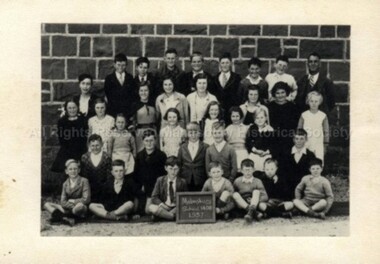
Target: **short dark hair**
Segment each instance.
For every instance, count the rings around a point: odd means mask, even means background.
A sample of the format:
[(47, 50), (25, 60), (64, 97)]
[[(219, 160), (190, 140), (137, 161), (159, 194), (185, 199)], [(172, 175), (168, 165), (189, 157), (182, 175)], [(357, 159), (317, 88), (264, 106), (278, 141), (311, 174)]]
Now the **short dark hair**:
[(290, 93), (290, 89), (289, 85), (285, 82), (277, 82), (273, 87), (271, 91), (272, 96), (275, 97), (275, 93), (279, 90), (285, 90), (287, 97)]
[(175, 77), (169, 74), (167, 74), (163, 76), (161, 80), (161, 88), (164, 93), (163, 84), (165, 80), (171, 80), (171, 81), (173, 84), (173, 92), (176, 91), (176, 82), (174, 78)]
[(289, 63), (289, 59), (288, 56), (284, 55), (281, 55), (276, 58), (276, 63), (281, 60), (281, 61), (285, 61), (285, 62)]
[(248, 97), (249, 91), (257, 91), (258, 93), (258, 103), (260, 100), (260, 87), (258, 85), (254, 85), (250, 84), (247, 88), (245, 92), (245, 97), (248, 102)]
[(273, 163), (278, 167), (278, 161), (276, 159), (272, 158), (267, 158), (264, 162), (264, 167), (266, 164)]
[(174, 48), (169, 48), (165, 51), (165, 55), (170, 54), (168, 53), (172, 53), (178, 55), (177, 50)]
[(210, 161), (208, 168), (207, 167), (208, 172), (210, 172), (212, 168), (216, 168), (219, 167), (223, 170), (221, 163), (217, 161), (212, 161), (211, 163)]
[(121, 167), (125, 168), (125, 163), (124, 161), (120, 159), (115, 159), (117, 160), (112, 161), (112, 167), (117, 166), (123, 166)]
[(242, 160), (241, 164), (241, 168), (244, 167), (250, 167), (254, 168), (255, 167), (254, 162), (253, 160), (249, 159), (245, 159), (243, 160)]
[(219, 120), (223, 119), (223, 110), (219, 102), (215, 101), (211, 101), (207, 106), (203, 119), (211, 118), (210, 117), (209, 112), (211, 107), (215, 105), (217, 105), (219, 109), (219, 113), (218, 118)]
[(177, 116), (177, 121), (180, 121), (181, 117), (179, 112), (178, 109), (171, 107), (173, 108), (169, 108), (166, 112), (163, 118), (163, 119), (167, 121), (168, 115), (171, 112), (176, 114)]
[(241, 119), (244, 117), (244, 114), (240, 107), (236, 106), (232, 106), (229, 110), (229, 116), (230, 118), (233, 112), (238, 112), (240, 116), (240, 120)]
[(202, 61), (204, 61), (203, 54), (202, 53), (198, 51), (194, 51), (190, 56), (190, 61), (192, 61), (193, 57), (194, 57), (198, 56), (202, 58)]
[(93, 134), (91, 135), (90, 135), (88, 139), (88, 143), (90, 143), (94, 141), (98, 141), (102, 143), (103, 141), (101, 136), (97, 134)]
[(96, 104), (100, 103), (104, 103), (107, 109), (107, 104), (104, 98), (100, 97), (98, 98), (96, 98), (94, 104), (95, 107), (96, 105)]
[(90, 79), (91, 81), (91, 86), (93, 83), (93, 78), (90, 74), (84, 73), (82, 75), (81, 73), (78, 77), (78, 79), (79, 83), (83, 81), (85, 79)]
[(219, 62), (220, 61), (225, 58), (230, 59), (228, 60), (232, 61), (232, 57), (230, 53), (228, 52), (223, 53), (219, 58)]
[(180, 164), (179, 159), (175, 156), (170, 156), (166, 159), (165, 166), (176, 166), (176, 164), (179, 168)]
[(79, 112), (79, 106), (77, 102), (77, 101), (72, 98), (68, 99), (67, 102), (66, 100), (64, 104), (65, 114), (66, 115), (68, 114), (67, 107), (69, 103), (74, 103), (78, 108), (78, 114)]
[(298, 130), (297, 128), (294, 134), (294, 136), (298, 135), (299, 136), (303, 136), (307, 137), (307, 132), (306, 130), (302, 128), (298, 128)]
[(312, 55), (313, 56), (318, 57), (319, 61), (321, 58), (320, 54), (316, 52), (313, 52), (309, 54), (307, 58), (308, 58), (308, 61)]
[(127, 62), (127, 56), (123, 53), (117, 53), (119, 54), (115, 55), (114, 60), (115, 63), (119, 61), (120, 62), (125, 62), (123, 61)]
[(196, 84), (199, 79), (206, 79), (207, 81), (207, 85), (209, 81), (207, 74), (203, 73), (200, 73), (196, 75), (193, 80), (193, 87), (197, 88), (196, 87)]
[(261, 68), (262, 62), (259, 58), (255, 57), (252, 57), (248, 62), (248, 67), (249, 69), (251, 65), (256, 65)]
[(125, 120), (126, 121), (127, 121), (126, 116), (122, 113), (118, 113), (115, 118), (115, 122), (117, 118), (120, 117), (124, 118)]
[(220, 120), (212, 124), (212, 130), (215, 130), (220, 128), (225, 129), (225, 122), (222, 120)]
[(143, 141), (146, 137), (154, 136), (156, 139), (156, 134), (155, 130), (151, 129), (148, 129), (144, 131), (142, 135), (142, 137)]
[(150, 62), (148, 58), (146, 57), (140, 57), (136, 60), (135, 65), (138, 66), (143, 63), (147, 63), (148, 69), (150, 65)]
[(320, 165), (318, 166), (323, 167), (323, 163), (321, 159), (317, 158), (313, 158), (309, 163), (309, 168), (310, 168), (315, 165)]

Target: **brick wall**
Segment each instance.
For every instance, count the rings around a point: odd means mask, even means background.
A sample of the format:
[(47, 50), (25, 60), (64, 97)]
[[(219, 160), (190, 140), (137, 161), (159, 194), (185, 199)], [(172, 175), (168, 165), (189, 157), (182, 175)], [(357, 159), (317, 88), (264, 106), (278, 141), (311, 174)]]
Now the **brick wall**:
[[(323, 71), (333, 79), (336, 85), (336, 97), (338, 105), (330, 117), (332, 129), (348, 129), (349, 121), (350, 52), (350, 26), (338, 25), (204, 25), (182, 25), (160, 24), (156, 25), (140, 24), (42, 24), (41, 44), (42, 66), (42, 125), (55, 125), (57, 121), (57, 107), (62, 101), (79, 92), (77, 81), (77, 75), (86, 72), (94, 76), (94, 89), (101, 89), (106, 75), (112, 72), (113, 56), (120, 52), (125, 53), (129, 58), (128, 71), (134, 74), (135, 70), (134, 62), (138, 56), (147, 55), (151, 61), (151, 71), (157, 69), (162, 63), (162, 57), (165, 49), (172, 47), (176, 48), (179, 54), (179, 65), (186, 71), (190, 69), (189, 56), (193, 51), (201, 51), (204, 55), (206, 63), (206, 70), (213, 74), (218, 72), (218, 56), (227, 50), (233, 57), (233, 70), (245, 77), (247, 73), (246, 61), (253, 56), (257, 56), (265, 62), (262, 68), (263, 77), (272, 70), (275, 58), (281, 53), (290, 56), (289, 72), (297, 79), (306, 73), (306, 59), (308, 54), (313, 51), (319, 52), (323, 58), (322, 63)], [(49, 146), (55, 146), (57, 142), (56, 138), (50, 136), (48, 131), (43, 138), (43, 150), (49, 152)], [(348, 147), (348, 140), (341, 137), (334, 137), (332, 145), (343, 147)]]

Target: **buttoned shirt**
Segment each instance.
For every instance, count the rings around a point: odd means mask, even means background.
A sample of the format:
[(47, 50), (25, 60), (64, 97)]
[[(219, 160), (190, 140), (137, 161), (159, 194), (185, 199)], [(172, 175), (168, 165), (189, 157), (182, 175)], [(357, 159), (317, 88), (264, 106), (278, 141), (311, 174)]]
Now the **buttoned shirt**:
[(221, 74), (219, 76), (219, 80), (220, 84), (223, 84), (223, 79), (225, 74), (226, 78), (226, 83), (227, 83), (231, 75), (231, 73), (229, 70), (228, 72), (224, 73), (226, 72), (221, 72)]

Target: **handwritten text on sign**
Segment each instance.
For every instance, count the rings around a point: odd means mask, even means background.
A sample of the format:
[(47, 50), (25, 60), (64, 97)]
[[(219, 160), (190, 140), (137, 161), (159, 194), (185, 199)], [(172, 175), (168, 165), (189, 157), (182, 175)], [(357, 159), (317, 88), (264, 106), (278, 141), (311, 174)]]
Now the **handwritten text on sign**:
[(177, 194), (177, 223), (210, 223), (215, 222), (215, 195), (211, 192), (185, 192)]

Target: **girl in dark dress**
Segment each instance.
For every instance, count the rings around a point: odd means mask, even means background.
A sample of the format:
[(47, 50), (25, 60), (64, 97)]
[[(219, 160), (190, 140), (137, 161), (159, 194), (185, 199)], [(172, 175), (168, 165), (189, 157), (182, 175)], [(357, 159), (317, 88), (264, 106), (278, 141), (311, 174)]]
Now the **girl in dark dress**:
[(290, 93), (290, 88), (287, 83), (283, 82), (276, 83), (271, 91), (272, 95), (275, 99), (268, 106), (269, 113), (271, 126), (274, 128), (276, 137), (276, 148), (275, 153), (279, 154), (289, 152), (293, 144), (293, 135), (297, 127), (300, 114), (299, 111), (294, 103), (287, 100), (287, 97)]
[(79, 113), (79, 108), (76, 102), (72, 99), (64, 103), (65, 115), (58, 120), (58, 127), (57, 134), (59, 141), (60, 145), (60, 149), (52, 166), (51, 170), (54, 172), (64, 172), (65, 168), (65, 162), (70, 159), (79, 160), (83, 154), (87, 151), (87, 144), (86, 146), (88, 129), (87, 122), (84, 116)]

